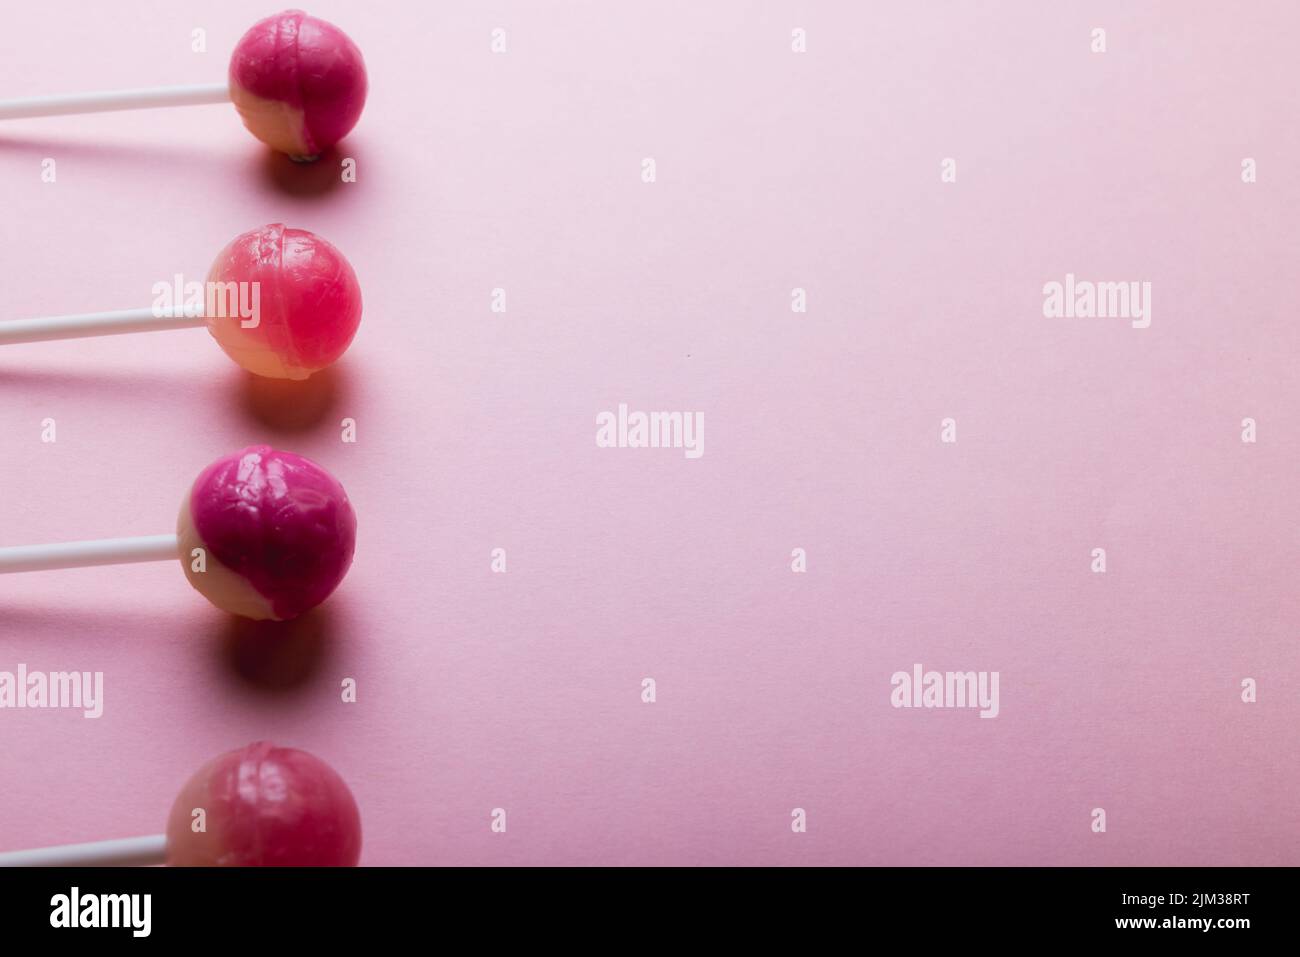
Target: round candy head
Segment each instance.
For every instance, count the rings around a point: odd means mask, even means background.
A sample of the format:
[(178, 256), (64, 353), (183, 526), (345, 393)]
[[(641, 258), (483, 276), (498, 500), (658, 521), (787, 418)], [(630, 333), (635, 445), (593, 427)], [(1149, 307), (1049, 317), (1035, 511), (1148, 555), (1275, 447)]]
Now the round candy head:
[[(356, 866), (361, 846), (361, 819), (353, 795), (338, 774), (321, 760), (303, 751), (258, 742), (214, 758), (197, 771), (183, 787), (170, 812), (167, 827), (167, 864), (174, 866)], [(195, 833), (193, 826), (196, 810), (203, 809), (205, 830)]]
[(224, 351), (248, 371), (264, 377), (301, 380), (335, 362), (349, 346), (358, 328), (362, 310), (360, 286), (349, 263), (334, 246), (313, 233), (276, 223), (242, 234), (230, 242), (218, 255), (208, 274), (210, 310), (224, 315), (209, 316), (206, 327)]
[(246, 32), (233, 51), (229, 71), (229, 93), (246, 127), (261, 141), (298, 160), (314, 159), (354, 128), (366, 100), (367, 78), (361, 53), (353, 42), (334, 25), (296, 10), (288, 10), (260, 21)]
[[(216, 461), (197, 477), (179, 512), (178, 533), (183, 568), (191, 584), (219, 609), (254, 619), (289, 620), (320, 604), (333, 592), (351, 565), (355, 547), (356, 517), (342, 485), (320, 466), (304, 457), (255, 445)], [(195, 549), (202, 549), (202, 563), (195, 561)]]

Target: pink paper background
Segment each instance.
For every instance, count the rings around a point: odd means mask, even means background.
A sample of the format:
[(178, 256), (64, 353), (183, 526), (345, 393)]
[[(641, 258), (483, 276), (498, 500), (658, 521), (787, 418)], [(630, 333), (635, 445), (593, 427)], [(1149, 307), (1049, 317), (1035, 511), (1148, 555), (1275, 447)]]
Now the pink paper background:
[[(216, 456), (261, 440), (315, 457), (344, 481), (362, 523), (354, 570), (297, 643), (303, 674), (286, 676), (273, 639), (210, 608), (165, 564), (0, 578), (0, 669), (104, 670), (106, 715), (0, 710), (0, 848), (158, 832), (181, 781), (209, 756), (260, 737), (318, 752), (350, 781), (365, 817), (364, 864), (1300, 864), (1297, 661), (1297, 256), (1300, 252), (1299, 7), (1290, 3), (498, 2), (344, 4), (310, 5), (355, 38), (371, 67), (371, 102), (340, 153), (358, 160), (359, 182), (327, 188), (338, 162), (302, 170), (268, 155), (225, 106), (10, 122), (0, 127), (1, 318), (148, 305), (150, 285), (180, 270), (197, 278), (233, 234), (277, 219), (320, 232), (350, 256), (366, 293), (362, 332), (336, 372), (298, 401), (305, 422), (286, 421), (282, 395), (256, 387), (200, 331), (7, 347), (0, 354), (0, 545), (169, 531), (187, 483)], [(266, 2), (63, 3), (3, 5), (4, 96), (223, 79), (228, 52)], [(1002, 715), (891, 709), (889, 676), (918, 662), (931, 669), (1000, 671)], [(595, 414), (618, 405), (705, 413), (705, 455), (595, 448)], [(1065, 276), (1153, 282), (1154, 324), (1042, 317), (1042, 285)], [(1092, 27), (1107, 28), (1109, 53), (1089, 52)], [(491, 548), (507, 548), (508, 574), (489, 572)], [(359, 703), (339, 702), (339, 681), (357, 678)], [(342, 417), (358, 420), (358, 444), (339, 442)], [(958, 420), (958, 444), (938, 442), (945, 416)], [(789, 311), (794, 286), (808, 289), (808, 314)], [(492, 28), (507, 29), (509, 53), (490, 53)], [(1239, 441), (1245, 416), (1259, 420), (1258, 444)], [(208, 30), (208, 54), (189, 51), (192, 28)], [(1109, 573), (1088, 571), (1096, 546), (1108, 549)], [(1107, 809), (1108, 833), (1090, 832), (1091, 808)], [(489, 831), (492, 808), (508, 810), (507, 834)], [(808, 53), (790, 53), (794, 26), (808, 30)], [(1259, 681), (1259, 703), (1240, 702), (1245, 676)], [(808, 573), (790, 572), (793, 547), (808, 550)], [(808, 833), (791, 833), (793, 807), (808, 810)], [(1259, 183), (1240, 182), (1246, 156), (1258, 159)], [(496, 286), (507, 289), (508, 313), (488, 310)], [(645, 676), (657, 679), (658, 703), (639, 700)], [(657, 159), (658, 183), (640, 182), (645, 156)], [(57, 443), (39, 441), (43, 418), (57, 419)], [(57, 160), (57, 183), (40, 182), (42, 158)], [(941, 184), (939, 162), (951, 156), (959, 181)]]

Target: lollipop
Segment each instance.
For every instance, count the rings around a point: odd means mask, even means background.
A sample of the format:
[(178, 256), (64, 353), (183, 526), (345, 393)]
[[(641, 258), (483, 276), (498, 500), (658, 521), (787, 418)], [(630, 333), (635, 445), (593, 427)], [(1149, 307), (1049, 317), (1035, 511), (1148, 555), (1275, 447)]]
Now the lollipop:
[(182, 504), (175, 535), (0, 548), (0, 573), (180, 559), (190, 583), (211, 603), (228, 612), (253, 619), (288, 620), (322, 603), (335, 589), (351, 565), (355, 546), (356, 518), (343, 487), (326, 470), (304, 457), (255, 445), (214, 462), (199, 474)]
[(331, 767), (307, 752), (258, 742), (218, 756), (201, 767), (184, 785), (171, 808), (165, 834), (12, 852), (0, 854), (0, 866), (115, 866), (165, 864), (176, 866), (357, 866), (361, 847), (361, 824), (358, 808), (346, 783)]
[(62, 115), (232, 101), (249, 131), (263, 142), (296, 160), (311, 161), (350, 132), (360, 116), (367, 95), (367, 78), (361, 52), (338, 27), (297, 10), (288, 10), (255, 23), (236, 45), (229, 67), (228, 83), (38, 97), (0, 102), (0, 119)]
[(349, 346), (359, 326), (362, 309), (361, 291), (354, 272), (344, 255), (327, 241), (310, 232), (275, 223), (238, 235), (216, 257), (203, 288), (202, 302), (176, 306), (14, 320), (0, 322), (0, 345), (206, 326), (221, 348), (242, 367), (259, 376), (302, 380), (335, 362)]

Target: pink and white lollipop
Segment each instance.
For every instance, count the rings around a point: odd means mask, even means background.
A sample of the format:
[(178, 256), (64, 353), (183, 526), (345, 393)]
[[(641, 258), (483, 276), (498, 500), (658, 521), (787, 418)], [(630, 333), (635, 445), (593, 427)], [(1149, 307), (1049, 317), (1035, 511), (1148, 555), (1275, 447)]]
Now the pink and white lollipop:
[(117, 866), (163, 864), (174, 866), (270, 866), (349, 867), (358, 865), (362, 841), (360, 813), (346, 782), (328, 765), (308, 752), (257, 742), (219, 756), (202, 766), (181, 789), (172, 806), (164, 834), (12, 852), (0, 853), (0, 866)]
[(205, 326), (223, 350), (242, 367), (262, 377), (302, 380), (334, 363), (346, 350), (356, 334), (362, 314), (362, 297), (358, 280), (349, 262), (337, 248), (312, 232), (275, 222), (239, 235), (219, 252), (209, 271), (200, 304), (0, 321), (0, 345)]
[(296, 159), (312, 159), (347, 135), (359, 119), (367, 95), (367, 78), (360, 51), (344, 33), (332, 24), (292, 9), (258, 22), (238, 42), (231, 59), (229, 71), (229, 95), (248, 130), (262, 142)]
[(367, 96), (367, 76), (361, 53), (347, 35), (333, 25), (298, 10), (288, 10), (254, 23), (237, 44), (230, 60), (228, 83), (39, 97), (0, 102), (0, 120), (232, 101), (249, 131), (261, 141), (299, 161), (313, 160), (352, 131), (360, 116)]
[(230, 613), (257, 620), (289, 620), (322, 603), (339, 585), (353, 561), (357, 519), (342, 485), (322, 467), (302, 456), (254, 445), (216, 461), (201, 472), (181, 505), (176, 534), (133, 538), (0, 548), (0, 573), (180, 559), (190, 584), (214, 605)]

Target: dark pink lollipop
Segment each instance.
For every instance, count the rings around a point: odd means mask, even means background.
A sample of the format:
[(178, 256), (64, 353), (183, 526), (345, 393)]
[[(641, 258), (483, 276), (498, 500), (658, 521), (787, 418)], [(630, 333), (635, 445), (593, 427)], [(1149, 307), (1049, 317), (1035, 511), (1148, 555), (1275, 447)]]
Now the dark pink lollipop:
[[(324, 469), (305, 457), (264, 446), (252, 446), (213, 462), (197, 477), (179, 515), (178, 536), (183, 563), (189, 582), (217, 607), (252, 619), (291, 619), (318, 605), (333, 592), (350, 567), (355, 549), (356, 517), (342, 485)], [(208, 557), (200, 571), (183, 558), (198, 549)]]
[(177, 866), (269, 866), (348, 867), (358, 865), (362, 841), (360, 813), (346, 782), (328, 765), (308, 752), (257, 742), (221, 755), (206, 763), (187, 781), (174, 801), (164, 834), (0, 853), (0, 866), (115, 866), (165, 864)]
[(0, 101), (0, 120), (214, 103), (232, 101), (249, 131), (263, 142), (299, 161), (312, 160), (349, 133), (357, 122), (366, 101), (368, 81), (361, 53), (347, 35), (330, 23), (297, 10), (288, 10), (257, 22), (244, 34), (232, 54), (226, 83), (55, 95)]
[(259, 21), (244, 34), (233, 52), (229, 72), (229, 94), (246, 126), (258, 139), (298, 160), (311, 160), (352, 131), (362, 111), (367, 93), (367, 78), (362, 56), (355, 44), (338, 27), (298, 10), (288, 10)]

